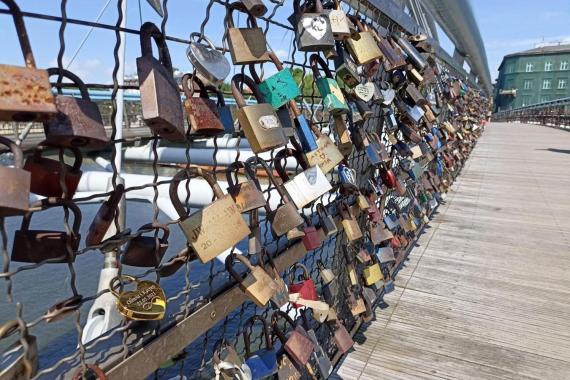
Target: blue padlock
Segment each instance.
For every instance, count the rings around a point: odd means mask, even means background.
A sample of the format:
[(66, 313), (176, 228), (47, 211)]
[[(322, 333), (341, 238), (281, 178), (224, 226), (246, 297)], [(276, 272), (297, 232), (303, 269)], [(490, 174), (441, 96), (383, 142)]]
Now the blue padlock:
[[(250, 368), (252, 376), (252, 380), (259, 380), (267, 378), (274, 375), (278, 372), (277, 353), (272, 343), (267, 322), (260, 315), (255, 315), (246, 322), (243, 334), (246, 356), (245, 362)], [(261, 322), (263, 324), (263, 328), (262, 332), (265, 339), (266, 347), (259, 350), (254, 353), (251, 353), (251, 347), (250, 334), (248, 334), (247, 327), (251, 327), (256, 320)]]

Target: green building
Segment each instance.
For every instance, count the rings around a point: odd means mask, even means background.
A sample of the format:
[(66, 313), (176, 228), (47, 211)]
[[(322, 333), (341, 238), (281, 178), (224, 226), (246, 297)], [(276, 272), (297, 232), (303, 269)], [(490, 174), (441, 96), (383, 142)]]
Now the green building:
[(546, 46), (506, 55), (499, 67), (499, 75), (495, 88), (495, 111), (511, 109), (545, 102), (567, 97), (570, 97), (570, 44), (564, 45)]

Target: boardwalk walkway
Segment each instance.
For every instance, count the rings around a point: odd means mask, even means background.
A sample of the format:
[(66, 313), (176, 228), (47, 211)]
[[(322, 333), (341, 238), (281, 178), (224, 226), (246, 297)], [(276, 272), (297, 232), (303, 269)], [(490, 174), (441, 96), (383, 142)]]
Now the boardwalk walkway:
[(449, 194), (446, 205), (442, 205), (412, 252), (406, 266), (398, 275), (396, 290), (385, 297), (388, 308), (377, 311), (377, 319), (363, 328), (355, 338), (359, 343), (340, 365), (334, 378), (351, 379), (570, 379), (570, 132), (529, 125), (493, 123), (489, 126)]

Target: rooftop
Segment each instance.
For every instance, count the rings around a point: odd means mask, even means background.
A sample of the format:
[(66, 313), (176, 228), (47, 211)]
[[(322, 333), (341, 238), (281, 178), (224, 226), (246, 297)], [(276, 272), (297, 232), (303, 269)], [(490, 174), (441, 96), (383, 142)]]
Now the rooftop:
[(529, 55), (540, 55), (547, 54), (566, 53), (570, 53), (570, 44), (560, 44), (556, 45), (550, 45), (542, 46), (520, 52), (512, 53), (505, 56), (504, 58), (516, 56)]

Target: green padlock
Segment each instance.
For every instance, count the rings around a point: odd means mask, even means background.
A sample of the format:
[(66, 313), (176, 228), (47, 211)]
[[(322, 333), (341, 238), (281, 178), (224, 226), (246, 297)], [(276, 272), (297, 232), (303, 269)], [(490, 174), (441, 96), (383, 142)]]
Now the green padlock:
[(273, 52), (268, 52), (268, 55), (273, 62), (277, 69), (277, 73), (262, 81), (260, 79), (256, 72), (253, 63), (249, 66), (251, 74), (264, 98), (265, 102), (270, 104), (276, 110), (286, 104), (290, 101), (301, 95), (299, 88), (293, 77), (290, 69), (285, 69), (277, 57)]
[[(312, 54), (310, 60), (314, 78), (315, 78), (317, 87), (323, 99), (323, 104), (326, 109), (334, 115), (348, 113), (349, 108), (345, 98), (336, 80), (334, 79), (332, 74), (325, 61), (321, 57), (316, 54)], [(321, 77), (318, 66), (322, 68), (325, 73), (326, 77)]]

